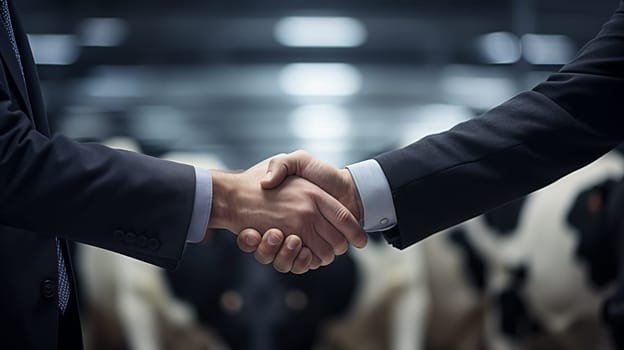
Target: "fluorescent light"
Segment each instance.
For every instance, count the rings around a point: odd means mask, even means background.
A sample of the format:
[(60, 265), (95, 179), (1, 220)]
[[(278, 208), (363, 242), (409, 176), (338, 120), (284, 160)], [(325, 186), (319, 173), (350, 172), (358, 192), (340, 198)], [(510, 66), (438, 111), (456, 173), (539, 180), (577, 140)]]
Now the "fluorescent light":
[(351, 127), (349, 115), (347, 111), (339, 106), (331, 105), (309, 105), (300, 107), (293, 111), (290, 120), (291, 130), (297, 137), (305, 139), (323, 139), (342, 138), (348, 136)]
[(359, 92), (362, 86), (362, 80), (361, 73), (353, 65), (338, 63), (300, 63), (287, 65), (280, 73), (280, 86), (283, 91), (289, 95), (304, 96), (346, 96), (353, 95)]
[(460, 123), (465, 121), (473, 117), (473, 113), (467, 108), (462, 106), (441, 104), (431, 104), (408, 109), (405, 114), (407, 118), (415, 121), (406, 125), (402, 131), (402, 139), (401, 144), (406, 145), (410, 144), (426, 136), (445, 131)]
[(78, 44), (78, 40), (75, 35), (67, 34), (28, 34), (29, 42), (33, 53), (34, 59), (36, 64), (47, 65), (70, 65), (76, 62), (80, 54), (80, 48)]
[(510, 78), (502, 76), (488, 76), (458, 75), (453, 74), (451, 69), (448, 74), (441, 79), (441, 87), (447, 100), (452, 100), (459, 104), (479, 109), (488, 109), (512, 97), (517, 91), (515, 84)]
[(189, 135), (189, 131), (188, 126), (185, 120), (185, 115), (179, 110), (171, 106), (163, 105), (157, 105), (153, 106), (141, 106), (133, 110), (129, 126), (132, 133), (138, 140), (161, 142), (170, 144), (174, 144), (183, 140)]
[(78, 30), (81, 39), (81, 43), (83, 46), (104, 47), (112, 47), (120, 45), (127, 36), (128, 28), (126, 22), (119, 18), (86, 18), (80, 24)]
[(102, 139), (110, 136), (113, 132), (113, 126), (110, 120), (103, 111), (91, 108), (85, 108), (77, 107), (75, 108), (66, 108), (64, 118), (62, 118), (59, 127), (63, 134), (69, 137), (77, 139), (81, 138)]
[(138, 79), (133, 76), (113, 74), (101, 74), (101, 75), (84, 79), (82, 89), (88, 96), (102, 98), (133, 98), (145, 96), (145, 90), (141, 85)]
[(478, 48), (485, 59), (488, 63), (497, 64), (509, 64), (517, 62), (521, 57), (521, 46), (518, 37), (512, 33), (506, 32), (495, 32), (480, 36), (478, 40)]
[(277, 41), (284, 46), (295, 47), (354, 47), (362, 45), (365, 41), (367, 36), (367, 32), (365, 27), (362, 22), (356, 19), (348, 17), (287, 17), (280, 20), (275, 26), (274, 31), (274, 35)]
[(575, 48), (571, 39), (564, 35), (527, 34), (524, 34), (521, 39), (524, 57), (529, 63), (537, 65), (557, 65), (564, 64), (571, 60), (575, 52)]

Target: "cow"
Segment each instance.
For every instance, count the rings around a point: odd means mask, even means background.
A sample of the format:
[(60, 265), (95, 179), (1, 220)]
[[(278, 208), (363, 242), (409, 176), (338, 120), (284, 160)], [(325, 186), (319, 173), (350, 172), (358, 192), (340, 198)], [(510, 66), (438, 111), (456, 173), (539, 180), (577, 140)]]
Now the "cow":
[[(352, 254), (362, 273), (359, 295), (363, 295), (329, 337), (342, 339), (337, 349), (363, 349), (373, 341), (366, 338), (375, 335), (378, 349), (452, 349), (467, 350), (490, 349), (611, 349), (621, 335), (616, 326), (624, 324), (624, 287), (616, 288), (624, 256), (621, 250), (624, 212), (624, 159), (620, 153), (612, 152), (586, 167), (541, 190), (456, 226), (443, 231), (404, 251), (396, 251), (381, 240), (372, 240), (366, 249)], [(383, 327), (375, 326), (380, 319), (387, 320)]]
[[(609, 199), (622, 188), (621, 178), (624, 173), (624, 161), (619, 154), (611, 153), (583, 169), (531, 195), (512, 202), (500, 208), (443, 232), (436, 239), (459, 248), (459, 257), (464, 275), (468, 277), (471, 287), (481, 298), (480, 303), (484, 308), (484, 343), (488, 349), (610, 349), (607, 327), (603, 319), (603, 309), (617, 279), (617, 232), (607, 228)], [(431, 278), (447, 278), (452, 275), (435, 267), (442, 250), (427, 246), (435, 242), (425, 242)]]
[[(618, 286), (620, 252), (624, 193), (621, 179), (624, 174), (624, 159), (614, 152), (548, 187), (483, 215), (439, 233), (401, 252), (390, 247), (378, 233), (373, 233), (368, 248), (361, 250), (351, 250), (334, 264), (302, 276), (283, 275), (256, 263), (251, 255), (242, 255), (236, 250), (232, 233), (215, 231), (203, 246), (189, 245), (177, 272), (166, 272), (134, 260), (92, 248), (82, 248), (84, 271), (81, 275), (92, 305), (117, 322), (117, 328), (130, 337), (131, 348), (163, 348), (162, 329), (183, 329), (210, 344), (208, 348), (257, 349), (310, 349), (320, 345), (330, 349), (457, 350), (498, 349), (608, 349), (618, 332), (608, 332), (608, 324), (622, 324), (624, 288)], [(205, 165), (205, 157), (176, 154), (168, 157), (196, 165), (222, 169), (222, 165)]]
[[(339, 257), (333, 264), (314, 273), (301, 276), (280, 274), (271, 267), (258, 264), (251, 255), (244, 255), (237, 249), (234, 234), (221, 230), (211, 230), (202, 244), (189, 244), (176, 271), (168, 271), (121, 255), (85, 245), (78, 245), (76, 258), (79, 262), (77, 270), (85, 309), (85, 333), (86, 347), (92, 350), (126, 348), (142, 350), (162, 349), (209, 350), (234, 349), (312, 349), (319, 341), (323, 325), (343, 313), (352, 302), (357, 286), (358, 273), (353, 259), (349, 256)], [(162, 158), (206, 168), (226, 168), (216, 157), (203, 154), (176, 153), (165, 154)], [(141, 149), (130, 139), (116, 138), (105, 142), (108, 146), (134, 151)]]
[[(174, 296), (164, 270), (152, 265), (115, 253), (87, 245), (77, 244), (75, 250), (77, 277), (80, 287), (81, 306), (85, 333), (85, 345), (87, 349), (98, 350), (127, 348), (137, 350), (151, 350), (155, 349), (174, 350), (218, 350), (227, 349), (224, 342), (214, 331), (198, 322), (194, 306), (179, 299)], [(166, 159), (195, 164), (210, 168), (223, 168), (223, 164), (213, 157), (181, 153), (173, 153), (162, 157)], [(139, 145), (131, 139), (120, 137), (108, 140), (104, 143), (111, 147), (136, 152), (140, 150)]]

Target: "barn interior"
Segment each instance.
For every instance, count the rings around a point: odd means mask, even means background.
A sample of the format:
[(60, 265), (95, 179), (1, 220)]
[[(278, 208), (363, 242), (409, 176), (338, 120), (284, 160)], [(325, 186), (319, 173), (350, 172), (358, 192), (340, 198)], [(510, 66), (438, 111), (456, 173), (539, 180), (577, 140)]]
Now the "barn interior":
[[(574, 57), (575, 53), (600, 30), (618, 5), (618, 0), (319, 0), (315, 1), (243, 0), (215, 1), (185, 0), (21, 0), (17, 3), (36, 61), (52, 130), (83, 142), (96, 142), (211, 169), (245, 169), (272, 155), (303, 149), (339, 168), (406, 145), (475, 117), (542, 81)], [(618, 240), (602, 230), (596, 220), (606, 208), (606, 194), (624, 173), (624, 161), (614, 152), (577, 177), (527, 199), (522, 199), (400, 252), (389, 246), (379, 234), (372, 233), (369, 248), (351, 250), (331, 265), (304, 275), (281, 274), (237, 250), (234, 234), (214, 230), (202, 244), (189, 244), (178, 270), (168, 271), (88, 246), (73, 246), (86, 349), (242, 349), (257, 350), (290, 349), (616, 349), (614, 334), (610, 330), (607, 304), (617, 288)], [(538, 215), (528, 208), (542, 205)]]

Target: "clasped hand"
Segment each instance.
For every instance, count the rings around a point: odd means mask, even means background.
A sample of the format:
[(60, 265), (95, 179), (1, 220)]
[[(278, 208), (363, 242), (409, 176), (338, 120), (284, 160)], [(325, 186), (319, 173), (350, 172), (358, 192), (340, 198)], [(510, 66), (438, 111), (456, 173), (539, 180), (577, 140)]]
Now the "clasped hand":
[(240, 249), (246, 252), (255, 252), (256, 259), (263, 264), (273, 263), (274, 268), (281, 272), (303, 273), (331, 263), (337, 255), (345, 254), (350, 244), (361, 249), (367, 244), (367, 236), (359, 224), (362, 212), (359, 194), (347, 169), (339, 170), (301, 150), (287, 155), (279, 155), (264, 161), (241, 173), (232, 173), (213, 171), (213, 200), (209, 228), (224, 228), (238, 234), (237, 242)]

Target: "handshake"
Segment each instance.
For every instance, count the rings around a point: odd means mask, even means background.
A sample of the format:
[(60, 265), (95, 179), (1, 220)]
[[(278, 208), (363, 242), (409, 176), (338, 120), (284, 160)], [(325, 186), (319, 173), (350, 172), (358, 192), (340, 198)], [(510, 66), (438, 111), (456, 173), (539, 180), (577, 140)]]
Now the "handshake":
[(357, 188), (348, 169), (337, 169), (302, 151), (292, 153), (270, 158), (241, 173), (230, 173), (212, 170), (213, 192), (212, 209), (208, 228), (224, 228), (238, 234), (237, 242), (240, 249), (246, 252), (255, 252), (255, 258), (262, 264), (273, 263), (274, 268), (282, 273), (291, 272), (298, 274), (330, 264), (336, 256), (344, 254), (348, 249), (350, 244), (361, 249), (367, 245), (367, 236), (359, 223), (363, 215), (363, 211)]

